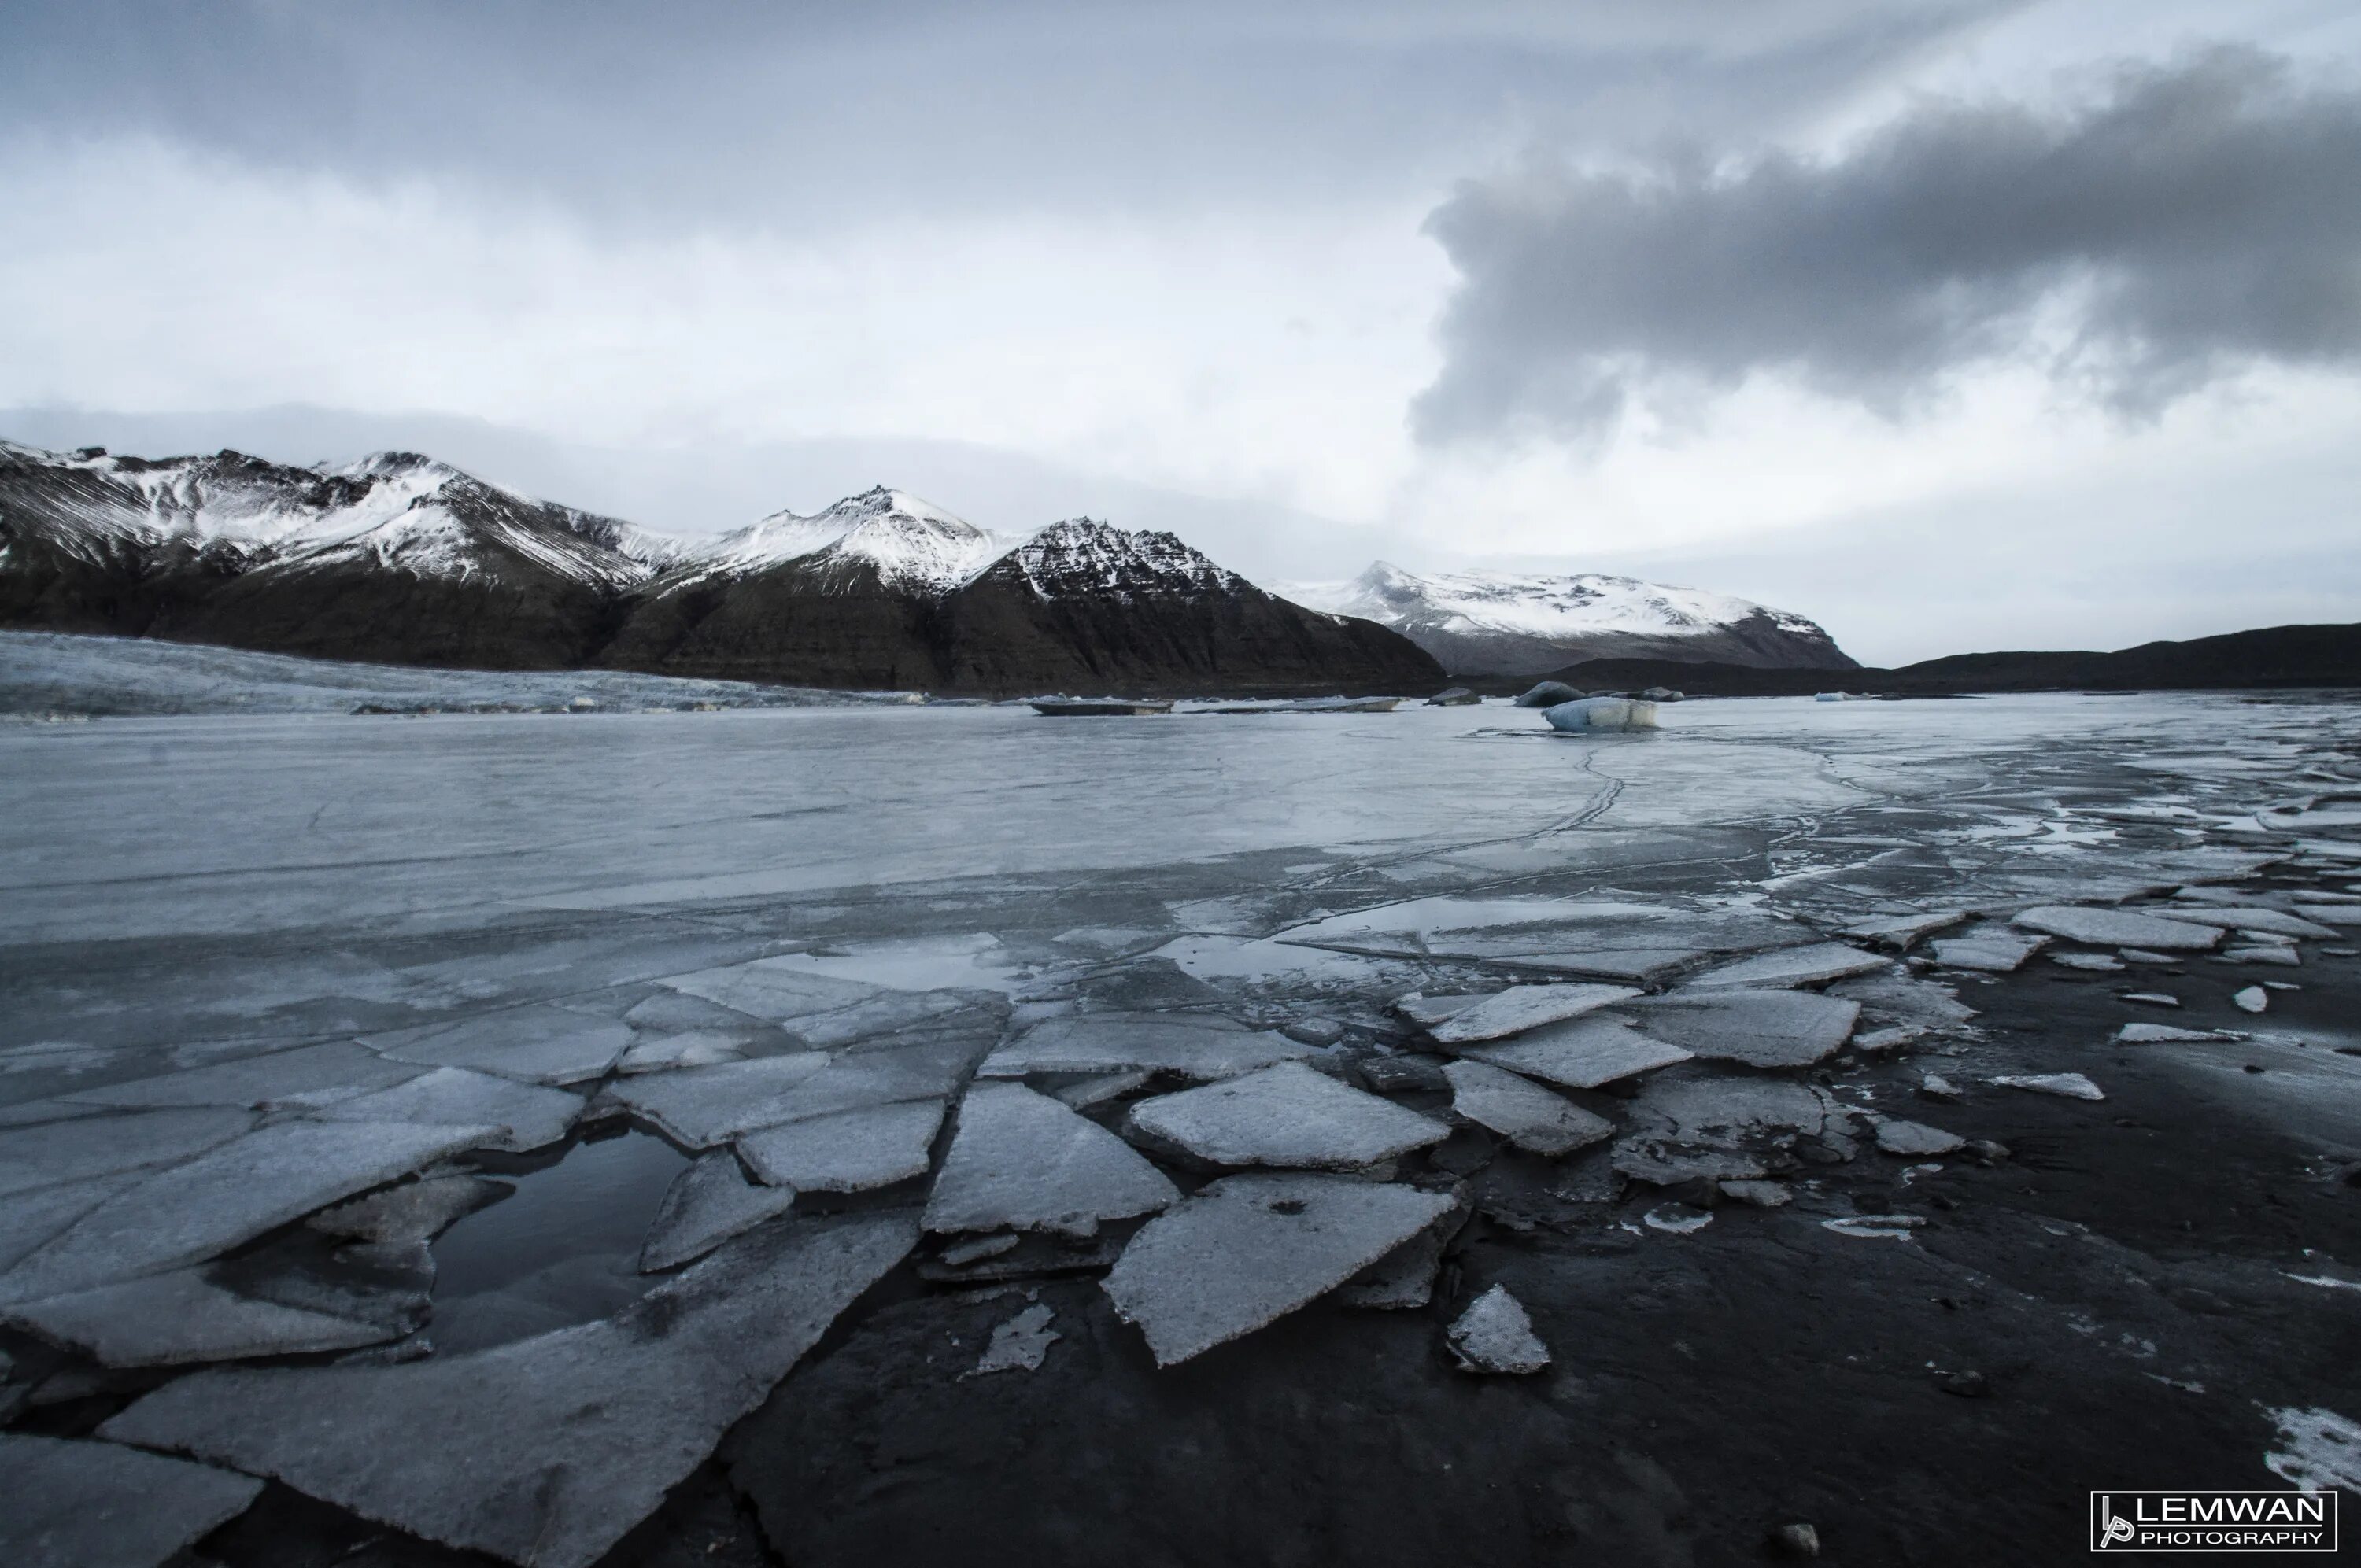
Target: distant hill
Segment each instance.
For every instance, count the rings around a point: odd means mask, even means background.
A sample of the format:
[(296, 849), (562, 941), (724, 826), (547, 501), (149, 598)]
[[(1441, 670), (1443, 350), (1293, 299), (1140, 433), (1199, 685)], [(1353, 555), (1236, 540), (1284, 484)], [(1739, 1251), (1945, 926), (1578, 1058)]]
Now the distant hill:
[[(1767, 669), (1733, 664), (1620, 659), (1585, 661), (1561, 668), (1548, 677), (1584, 690), (1636, 690), (1661, 685), (1699, 696), (1792, 696), (1838, 690), (1864, 695), (1932, 696), (2065, 690), (2234, 689), (2361, 686), (2361, 623), (2284, 626), (2180, 641), (2156, 641), (2116, 652), (2015, 652), (1951, 655), (1894, 669)], [(1493, 680), (1484, 688), (1499, 694), (1524, 689), (1530, 681)]]

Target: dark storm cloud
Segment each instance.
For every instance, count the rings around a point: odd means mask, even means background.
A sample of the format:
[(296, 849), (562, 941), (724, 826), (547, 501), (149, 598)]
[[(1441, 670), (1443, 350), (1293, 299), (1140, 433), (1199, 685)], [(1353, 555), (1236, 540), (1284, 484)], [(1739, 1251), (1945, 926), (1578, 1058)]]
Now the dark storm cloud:
[(1699, 135), (1745, 134), (1874, 74), (2017, 0), (1314, 0), (1277, 7), (1258, 0), (1016, 0), (988, 5), (916, 0), (856, 5), (481, 0), (224, 0), (199, 5), (140, 0), (18, 0), (0, 55), (0, 131), (77, 139), (134, 134), (264, 167), (461, 182), (624, 222), (756, 224), (818, 231), (894, 211), (1105, 210), (1184, 203), (1215, 206), (1433, 188), (1521, 134), (1650, 133), (1675, 119)]
[[(1426, 441), (1544, 432), (1584, 438), (1602, 431), (1634, 397), (1730, 389), (1753, 372), (1782, 372), (1890, 414), (1905, 411), (1963, 366), (2039, 351), (2060, 379), (2133, 414), (2151, 412), (2218, 377), (2257, 363), (2361, 367), (2361, 94), (2299, 88), (2283, 63), (2251, 50), (2222, 49), (2162, 67), (2124, 68), (2101, 97), (2069, 112), (1929, 102), (1826, 162), (1773, 155), (1734, 169), (1675, 158), (1633, 173), (1583, 173), (1554, 165), (1463, 185), (1428, 223), (1464, 277), (1442, 323), (1444, 369), (1412, 406), (1413, 429)], [(2063, 348), (2037, 330), (2045, 319), (2069, 328)]]

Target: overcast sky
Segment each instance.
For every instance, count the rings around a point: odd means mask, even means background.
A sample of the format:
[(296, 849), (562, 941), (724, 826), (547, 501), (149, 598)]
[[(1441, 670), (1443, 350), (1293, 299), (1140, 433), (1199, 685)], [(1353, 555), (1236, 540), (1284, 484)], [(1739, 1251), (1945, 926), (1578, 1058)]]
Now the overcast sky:
[(1265, 579), (1349, 576), (1379, 554), (1404, 565), (1636, 570), (1809, 613), (1871, 663), (1980, 648), (2100, 646), (2361, 611), (2361, 0), (1554, 0), (786, 5), (713, 3), (16, 0), (0, 64), (0, 436), (154, 452), (234, 445), (299, 462), (419, 445), (507, 483), (680, 532), (709, 532), (886, 481), (1007, 530), (1080, 511), (1181, 533)]

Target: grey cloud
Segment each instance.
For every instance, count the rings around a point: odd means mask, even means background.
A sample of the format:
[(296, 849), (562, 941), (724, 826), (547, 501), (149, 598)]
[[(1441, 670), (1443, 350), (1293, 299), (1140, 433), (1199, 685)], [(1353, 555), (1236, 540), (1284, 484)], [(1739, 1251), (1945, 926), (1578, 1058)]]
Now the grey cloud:
[(1313, 0), (1276, 7), (1258, 0), (1016, 0), (991, 5), (904, 0), (856, 5), (685, 0), (661, 6), (601, 0), (412, 0), (395, 6), (341, 0), (225, 0), (197, 6), (137, 0), (18, 0), (0, 57), (0, 133), (69, 141), (135, 134), (268, 168), (471, 184), (508, 200), (522, 193), (621, 225), (708, 224), (819, 233), (891, 211), (1126, 209), (1188, 203), (1231, 205), (1433, 188), (1531, 131), (1553, 135), (1683, 124), (1702, 134), (1741, 134), (1845, 90), (2016, 0), (1602, 0), (1572, 8), (1555, 0)]
[[(1964, 366), (2040, 351), (2059, 380), (2137, 416), (2257, 362), (2355, 368), (2361, 357), (2361, 93), (2298, 85), (2286, 63), (2250, 49), (2221, 48), (2162, 66), (2124, 67), (2099, 98), (2065, 112), (1929, 101), (1826, 162), (1773, 154), (1732, 168), (1693, 155), (1617, 174), (1537, 164), (1501, 179), (1464, 183), (1427, 225), (1464, 276), (1442, 322), (1444, 368), (1411, 407), (1413, 430), (1427, 442), (1541, 433), (1593, 438), (1634, 400), (1730, 389), (1753, 372), (1781, 372), (1892, 415), (1910, 411)], [(2043, 320), (2070, 323), (2064, 347), (2039, 348)]]

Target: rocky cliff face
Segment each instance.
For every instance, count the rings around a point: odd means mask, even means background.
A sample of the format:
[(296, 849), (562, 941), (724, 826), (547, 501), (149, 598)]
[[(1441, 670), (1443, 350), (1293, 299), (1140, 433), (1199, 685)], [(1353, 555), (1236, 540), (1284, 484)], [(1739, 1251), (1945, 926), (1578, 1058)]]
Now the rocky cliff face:
[(1017, 544), (897, 490), (874, 489), (808, 516), (783, 512), (697, 547), (664, 539), (614, 520), (515, 495), (423, 456), (386, 453), (338, 470), (289, 467), (233, 453), (152, 461), (90, 452), (68, 455), (0, 444), (0, 625), (161, 638), (334, 658), (483, 669), (611, 668), (818, 685), (1013, 695), (1062, 688), (1280, 695), (1424, 689), (1442, 678), (1433, 661), (1390, 630), (1275, 598), (1167, 534), (1128, 532), (1087, 520), (1060, 523)]

